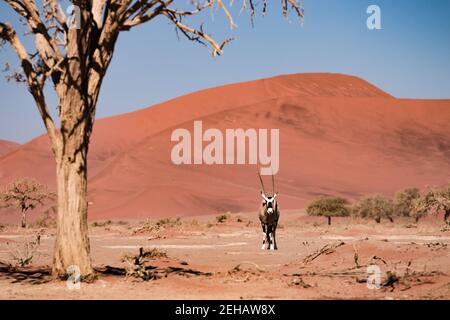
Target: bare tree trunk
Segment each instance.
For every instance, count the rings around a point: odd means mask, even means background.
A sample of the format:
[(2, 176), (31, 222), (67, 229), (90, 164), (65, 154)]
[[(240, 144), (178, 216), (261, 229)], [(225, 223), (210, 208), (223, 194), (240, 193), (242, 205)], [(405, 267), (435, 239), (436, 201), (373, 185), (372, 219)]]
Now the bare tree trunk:
[(63, 102), (62, 109), (67, 110), (67, 114), (63, 115), (64, 127), (61, 131), (63, 144), (56, 157), (57, 188), (58, 194), (57, 228), (54, 252), (52, 273), (55, 277), (66, 278), (68, 267), (73, 265), (79, 267), (82, 279), (89, 279), (95, 274), (91, 264), (87, 217), (88, 212), (87, 197), (87, 158), (89, 138), (92, 126), (89, 117), (78, 111), (85, 109), (81, 91), (71, 87)]
[(57, 229), (53, 262), (53, 274), (58, 277), (65, 277), (67, 274), (67, 268), (72, 265), (79, 266), (82, 277), (87, 277), (93, 274), (93, 270), (91, 264), (89, 239), (87, 234), (88, 230), (87, 215), (87, 176), (85, 160), (82, 161), (80, 156), (75, 156), (75, 161), (71, 162), (65, 157), (57, 166), (58, 203), (57, 224)]
[(21, 225), (22, 228), (26, 228), (26, 212), (23, 208), (22, 210)]
[(449, 224), (450, 226), (450, 209), (446, 209), (448, 210), (445, 210), (444, 220), (448, 226)]
[(326, 217), (328, 218), (328, 225), (331, 225), (331, 216)]

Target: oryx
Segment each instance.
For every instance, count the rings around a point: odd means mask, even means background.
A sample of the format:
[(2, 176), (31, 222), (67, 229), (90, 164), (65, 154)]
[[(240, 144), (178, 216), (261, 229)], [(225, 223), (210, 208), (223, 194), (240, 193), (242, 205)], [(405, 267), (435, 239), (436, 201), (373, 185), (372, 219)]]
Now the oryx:
[(259, 210), (259, 218), (264, 234), (261, 249), (277, 250), (276, 237), (276, 230), (280, 214), (279, 206), (276, 199), (278, 194), (275, 192), (274, 183), (274, 177), (272, 173), (272, 193), (270, 194), (266, 193), (261, 175), (258, 173), (261, 184), (262, 190), (261, 189), (262, 201)]

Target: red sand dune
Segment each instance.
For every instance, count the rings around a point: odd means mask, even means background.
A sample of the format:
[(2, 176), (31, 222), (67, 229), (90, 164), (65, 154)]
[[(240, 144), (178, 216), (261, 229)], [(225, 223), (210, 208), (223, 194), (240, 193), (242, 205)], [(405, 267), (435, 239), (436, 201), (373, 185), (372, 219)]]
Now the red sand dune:
[[(369, 193), (393, 194), (398, 189), (411, 186), (442, 185), (450, 181), (450, 100), (426, 100), (396, 99), (363, 80), (350, 76), (335, 74), (296, 74), (224, 86), (192, 93), (143, 110), (96, 121), (89, 157), (89, 183), (90, 219), (158, 217), (162, 216), (193, 215), (256, 210), (260, 199), (256, 166), (246, 165), (173, 165), (170, 159), (170, 152), (175, 143), (170, 141), (171, 132), (176, 128), (193, 129), (193, 120), (203, 120), (203, 128), (280, 128), (280, 169), (275, 181), (282, 209), (302, 208), (310, 198), (325, 194), (337, 194), (353, 199)], [(54, 163), (46, 136), (41, 136), (0, 159), (0, 185), (22, 176), (31, 176), (55, 188)], [(8, 215), (1, 215), (0, 220), (5, 220)]]
[(17, 149), (20, 145), (20, 144), (11, 141), (1, 140), (0, 138), (0, 157), (1, 157)]

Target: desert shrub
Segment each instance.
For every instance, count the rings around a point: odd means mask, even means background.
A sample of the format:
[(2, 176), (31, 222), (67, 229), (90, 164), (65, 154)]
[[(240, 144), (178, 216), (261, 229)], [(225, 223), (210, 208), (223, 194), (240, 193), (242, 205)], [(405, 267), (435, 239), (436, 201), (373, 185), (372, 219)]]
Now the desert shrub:
[(421, 197), (420, 192), (418, 188), (407, 188), (397, 192), (394, 197), (394, 204), (395, 208), (394, 212), (396, 216), (411, 217), (413, 214), (413, 202)]
[(38, 248), (40, 245), (40, 235), (37, 235), (36, 240), (31, 240), (26, 237), (23, 244), (15, 245), (13, 249), (9, 252), (13, 262), (12, 265), (21, 267), (25, 267), (31, 264), (38, 252)]
[(162, 230), (168, 228), (174, 227), (182, 225), (182, 222), (180, 218), (162, 218), (164, 219), (160, 219), (155, 222), (150, 220), (145, 221), (142, 225), (134, 229), (133, 234), (147, 232), (153, 233), (157, 233)]
[(394, 207), (394, 202), (390, 199), (379, 195), (369, 196), (362, 199), (358, 202), (352, 207), (352, 214), (364, 218), (373, 218), (378, 223), (380, 223), (382, 218), (388, 219), (393, 223)]
[(105, 227), (111, 225), (113, 222), (110, 220), (106, 220), (108, 221), (96, 221), (91, 224), (92, 227)]
[(413, 215), (416, 219), (416, 222), (421, 217), (427, 214), (437, 213), (443, 211), (444, 213), (444, 220), (447, 225), (450, 225), (450, 183), (448, 186), (440, 189), (431, 189), (426, 192), (418, 199), (413, 202)]
[(122, 262), (126, 263), (125, 271), (126, 273), (126, 277), (133, 277), (140, 278), (147, 281), (147, 280), (158, 279), (154, 272), (154, 268), (147, 268), (146, 263), (150, 260), (160, 258), (167, 258), (167, 253), (157, 248), (145, 249), (141, 247), (138, 255), (127, 254), (122, 258)]
[(223, 223), (230, 217), (226, 214), (221, 214), (223, 215), (220, 215), (216, 217), (216, 221), (219, 223)]
[(178, 226), (182, 224), (181, 220), (179, 217), (175, 219), (170, 217), (168, 218), (164, 218), (157, 221), (155, 225), (159, 228), (164, 227), (173, 227)]
[[(140, 250), (139, 257), (144, 258), (154, 259), (161, 258), (167, 258), (168, 256), (166, 251), (158, 248), (150, 248), (146, 249), (144, 248), (140, 248)], [(123, 261), (131, 259), (132, 260), (136, 259), (136, 255), (129, 254), (125, 254), (122, 259)]]
[(339, 197), (321, 197), (314, 200), (307, 206), (306, 211), (308, 215), (315, 216), (323, 216), (328, 218), (328, 224), (331, 225), (331, 217), (336, 217), (349, 216), (350, 212), (348, 205), (349, 204), (347, 200), (343, 198)]

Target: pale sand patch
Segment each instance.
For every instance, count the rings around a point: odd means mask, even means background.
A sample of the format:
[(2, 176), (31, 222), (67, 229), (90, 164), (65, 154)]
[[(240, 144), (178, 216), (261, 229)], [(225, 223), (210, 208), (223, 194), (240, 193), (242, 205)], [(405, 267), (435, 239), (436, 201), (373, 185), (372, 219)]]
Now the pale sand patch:
[[(242, 246), (248, 244), (245, 242), (238, 242), (234, 243), (221, 244), (213, 245), (182, 245), (164, 244), (158, 245), (154, 244), (146, 246), (147, 247), (151, 247), (163, 249), (207, 249), (219, 247)], [(102, 246), (103, 248), (114, 249), (138, 249), (143, 246), (133, 245), (114, 245), (112, 246)]]
[(386, 239), (390, 240), (417, 241), (450, 241), (450, 237), (440, 236), (430, 236), (408, 235), (369, 235), (357, 237), (349, 236), (329, 235), (331, 236), (321, 236), (321, 239), (332, 240), (364, 240), (366, 237), (371, 239), (378, 240), (382, 240)]

